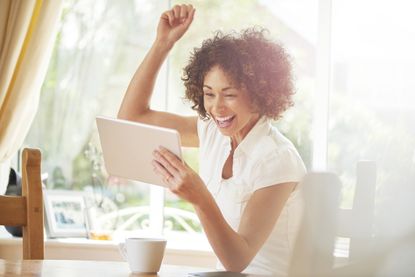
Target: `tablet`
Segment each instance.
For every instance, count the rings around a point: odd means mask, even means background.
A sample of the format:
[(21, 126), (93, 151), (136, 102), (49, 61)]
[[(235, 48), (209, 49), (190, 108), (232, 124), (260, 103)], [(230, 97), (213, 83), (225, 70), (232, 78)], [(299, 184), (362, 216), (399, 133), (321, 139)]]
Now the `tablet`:
[(160, 176), (153, 171), (152, 163), (154, 150), (161, 146), (165, 147), (182, 159), (180, 137), (177, 130), (124, 120), (98, 116), (96, 119), (103, 155), (105, 167), (109, 175), (166, 187)]

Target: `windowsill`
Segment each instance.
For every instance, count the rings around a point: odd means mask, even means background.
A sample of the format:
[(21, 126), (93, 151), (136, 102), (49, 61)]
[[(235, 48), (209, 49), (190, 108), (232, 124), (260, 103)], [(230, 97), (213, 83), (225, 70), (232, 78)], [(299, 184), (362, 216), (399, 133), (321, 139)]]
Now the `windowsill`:
[[(45, 259), (87, 260), (96, 260), (121, 261), (122, 259), (118, 249), (118, 245), (119, 241), (114, 240), (110, 241), (96, 240), (92, 240), (84, 238), (58, 238), (54, 239), (45, 239)], [(182, 238), (171, 238), (167, 237), (168, 242), (163, 263), (167, 264), (186, 265), (215, 268), (216, 262), (216, 258), (211, 249), (200, 243), (195, 243), (188, 234)], [(0, 233), (0, 258), (15, 260), (21, 258), (21, 238), (16, 238), (7, 233), (2, 226)]]

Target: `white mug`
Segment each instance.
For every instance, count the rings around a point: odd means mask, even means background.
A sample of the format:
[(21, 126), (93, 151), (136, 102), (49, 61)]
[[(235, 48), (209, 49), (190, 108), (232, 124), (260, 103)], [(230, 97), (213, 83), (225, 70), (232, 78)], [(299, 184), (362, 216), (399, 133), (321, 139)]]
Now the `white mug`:
[(150, 273), (155, 273), (159, 271), (164, 254), (166, 243), (166, 239), (148, 238), (127, 238), (125, 243), (120, 243), (119, 246), (120, 252), (124, 259), (128, 262), (131, 272)]

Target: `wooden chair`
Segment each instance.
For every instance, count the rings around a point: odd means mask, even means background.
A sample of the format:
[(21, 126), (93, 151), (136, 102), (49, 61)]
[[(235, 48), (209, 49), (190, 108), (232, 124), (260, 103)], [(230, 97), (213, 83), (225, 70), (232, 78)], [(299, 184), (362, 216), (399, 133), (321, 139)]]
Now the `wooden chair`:
[(41, 154), (40, 150), (25, 148), (22, 154), (22, 196), (0, 196), (0, 224), (11, 226), (22, 226), (23, 230), (23, 259), (44, 259), (44, 239), (43, 202), (41, 176)]

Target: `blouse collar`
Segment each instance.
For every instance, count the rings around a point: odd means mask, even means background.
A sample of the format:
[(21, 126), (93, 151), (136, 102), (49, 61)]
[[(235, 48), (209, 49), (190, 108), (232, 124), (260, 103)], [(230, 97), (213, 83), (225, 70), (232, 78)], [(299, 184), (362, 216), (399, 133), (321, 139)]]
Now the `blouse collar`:
[[(240, 151), (244, 152), (245, 154), (249, 154), (253, 152), (255, 147), (257, 147), (261, 137), (266, 136), (269, 132), (270, 128), (272, 128), (271, 122), (269, 121), (272, 121), (264, 116), (262, 116), (256, 123), (237, 147), (235, 151), (235, 155), (236, 154)], [(229, 139), (229, 144), (230, 142), (230, 137)]]

